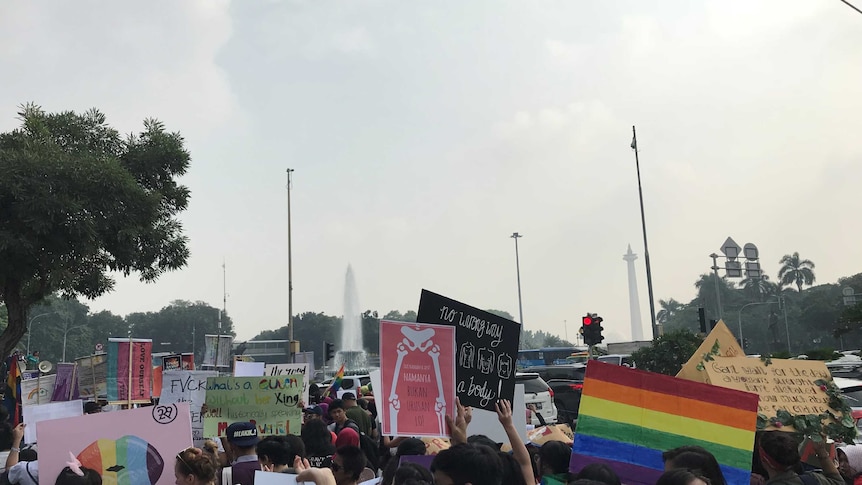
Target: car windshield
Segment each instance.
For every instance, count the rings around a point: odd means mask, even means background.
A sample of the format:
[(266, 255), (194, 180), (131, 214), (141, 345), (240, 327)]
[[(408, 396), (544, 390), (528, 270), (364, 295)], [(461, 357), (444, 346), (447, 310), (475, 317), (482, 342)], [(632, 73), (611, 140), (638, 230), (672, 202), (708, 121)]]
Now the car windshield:
[(850, 407), (862, 407), (862, 387), (851, 387), (842, 390), (842, 395)]
[(517, 381), (524, 384), (526, 393), (534, 393), (547, 392), (549, 388), (545, 381), (538, 377), (535, 378)]

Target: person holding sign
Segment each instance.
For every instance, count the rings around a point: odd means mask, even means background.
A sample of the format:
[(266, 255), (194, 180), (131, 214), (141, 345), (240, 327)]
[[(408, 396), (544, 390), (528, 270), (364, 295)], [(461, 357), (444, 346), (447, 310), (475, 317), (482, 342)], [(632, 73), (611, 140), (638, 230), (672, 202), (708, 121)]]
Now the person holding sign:
[(255, 451), (259, 440), (255, 424), (250, 422), (238, 422), (230, 425), (226, 430), (227, 440), (231, 449), (231, 456), (235, 457), (231, 467), (231, 471), (232, 477), (231, 484), (236, 485), (254, 485), (255, 471), (262, 469)]
[(823, 472), (810, 472), (799, 476), (794, 469), (800, 464), (799, 445), (796, 438), (790, 433), (778, 431), (770, 431), (762, 434), (759, 441), (757, 452), (763, 466), (768, 474), (767, 485), (843, 485), (844, 481), (831, 457), (824, 438), (820, 443), (813, 443)]

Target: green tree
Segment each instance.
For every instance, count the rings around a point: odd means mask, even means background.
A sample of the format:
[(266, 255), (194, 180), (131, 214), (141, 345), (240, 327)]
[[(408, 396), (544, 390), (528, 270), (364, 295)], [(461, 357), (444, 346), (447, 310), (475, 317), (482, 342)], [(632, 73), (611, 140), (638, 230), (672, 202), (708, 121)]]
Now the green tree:
[(654, 340), (651, 346), (640, 349), (633, 353), (632, 357), (638, 368), (667, 375), (676, 375), (685, 363), (696, 351), (702, 341), (700, 337), (686, 330), (677, 330), (663, 335)]
[[(176, 300), (157, 312), (135, 313), (126, 316), (126, 323), (131, 329), (131, 335), (136, 338), (148, 338), (153, 340), (153, 352), (162, 352), (181, 353), (194, 352), (196, 361), (201, 362), (205, 349), (205, 334), (215, 335), (219, 333), (219, 321), (221, 317), (221, 335), (235, 335), (231, 318), (219, 309), (200, 301), (194, 302)], [(126, 335), (111, 335), (115, 337), (122, 337)]]
[(416, 322), (417, 318), (417, 313), (412, 310), (402, 313), (396, 310), (392, 310), (384, 315), (380, 320), (385, 320), (407, 322)]
[(784, 255), (778, 263), (782, 265), (779, 271), (778, 276), (781, 286), (796, 285), (799, 292), (802, 292), (802, 285), (809, 286), (815, 282), (815, 276), (813, 270), (815, 266), (813, 262), (807, 259), (803, 260), (800, 257), (798, 252), (795, 252), (791, 255)]
[(776, 288), (769, 280), (769, 275), (763, 274), (758, 277), (746, 277), (739, 283), (743, 291), (751, 301), (758, 301), (762, 302), (768, 296), (775, 294)]
[(174, 180), (186, 172), (190, 158), (179, 133), (168, 133), (160, 122), (151, 119), (145, 120), (143, 133), (122, 139), (116, 130), (106, 124), (105, 115), (94, 109), (82, 114), (72, 112), (48, 113), (29, 103), (20, 112), (21, 127), (0, 135), (0, 238), (0, 297), (8, 312), (8, 325), (0, 336), (0, 351), (4, 356), (10, 353), (26, 331), (28, 309), (56, 291), (70, 298), (77, 295), (93, 298), (111, 290), (115, 282), (108, 272), (139, 273), (142, 280), (153, 281), (164, 272), (185, 266), (188, 256), (187, 241), (177, 217), (188, 205), (189, 190)]
[(512, 321), (517, 321), (514, 316), (507, 312), (502, 310), (491, 309), (487, 309), (486, 312), (505, 318)]
[(663, 325), (668, 323), (668, 321), (675, 317), (680, 311), (684, 309), (686, 305), (672, 298), (668, 300), (658, 300), (661, 308), (656, 315), (657, 322)]
[(702, 274), (695, 283), (695, 287), (697, 291), (696, 306), (700, 306), (706, 309), (708, 317), (717, 319), (720, 314), (716, 297), (716, 277), (718, 280), (718, 286), (722, 308), (724, 309), (731, 308), (737, 305), (739, 298), (738, 292), (735, 288), (734, 283), (725, 278), (717, 277), (712, 273), (708, 274)]

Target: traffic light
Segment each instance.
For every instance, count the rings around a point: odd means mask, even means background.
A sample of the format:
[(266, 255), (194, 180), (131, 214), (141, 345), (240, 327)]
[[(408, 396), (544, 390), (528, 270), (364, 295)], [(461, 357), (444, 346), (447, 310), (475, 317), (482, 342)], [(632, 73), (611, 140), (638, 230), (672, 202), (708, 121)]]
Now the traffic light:
[(703, 307), (699, 307), (701, 308), (698, 308), (698, 313), (700, 328), (701, 333), (706, 334), (707, 332), (705, 310)]
[(602, 333), (604, 328), (600, 325), (604, 319), (596, 314), (586, 314), (582, 319), (582, 324), (584, 343), (591, 346), (601, 343), (604, 339)]
[(325, 356), (324, 362), (328, 362), (334, 358), (334, 344), (329, 342), (324, 342), (325, 348), (324, 356)]

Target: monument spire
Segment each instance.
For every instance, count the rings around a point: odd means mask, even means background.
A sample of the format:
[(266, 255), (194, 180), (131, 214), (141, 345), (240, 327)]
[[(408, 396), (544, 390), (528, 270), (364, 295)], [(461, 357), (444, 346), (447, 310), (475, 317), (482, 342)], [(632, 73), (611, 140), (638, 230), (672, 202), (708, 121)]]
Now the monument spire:
[(627, 252), (622, 258), (627, 262), (628, 272), (628, 282), (630, 306), (631, 332), (633, 341), (640, 341), (644, 340), (639, 299), (635, 266), (634, 262), (637, 258), (636, 254), (632, 252), (631, 247), (629, 243)]

